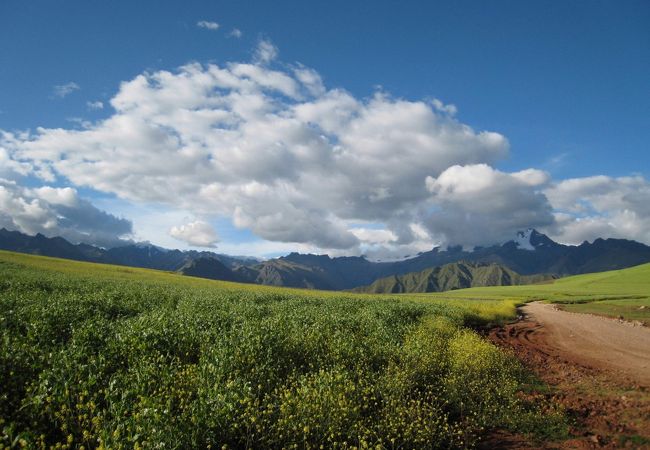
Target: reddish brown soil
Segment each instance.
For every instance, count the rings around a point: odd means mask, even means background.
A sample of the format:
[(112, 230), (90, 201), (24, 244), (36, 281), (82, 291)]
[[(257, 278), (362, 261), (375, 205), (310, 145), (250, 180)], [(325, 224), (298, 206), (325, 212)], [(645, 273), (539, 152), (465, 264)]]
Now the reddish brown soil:
[(524, 438), (504, 433), (494, 433), (482, 448), (630, 448), (650, 449), (650, 369), (646, 362), (650, 359), (650, 345), (646, 345), (650, 330), (594, 316), (563, 312), (550, 305), (535, 303), (521, 309), (523, 317), (520, 321), (490, 331), (489, 338), (498, 345), (510, 350), (549, 387), (549, 391), (537, 394), (562, 407), (566, 412), (572, 424), (569, 438), (559, 442), (532, 443)]

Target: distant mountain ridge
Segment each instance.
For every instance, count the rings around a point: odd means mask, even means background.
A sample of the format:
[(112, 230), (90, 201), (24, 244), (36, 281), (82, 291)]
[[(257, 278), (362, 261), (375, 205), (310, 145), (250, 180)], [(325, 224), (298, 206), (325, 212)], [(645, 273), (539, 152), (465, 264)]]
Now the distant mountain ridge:
[(557, 276), (544, 274), (532, 275), (521, 275), (508, 268), (496, 263), (482, 263), (461, 261), (402, 275), (394, 275), (376, 280), (368, 286), (355, 288), (351, 291), (363, 293), (415, 293), (438, 292), (474, 287), (519, 285), (536, 283), (557, 278)]
[(196, 277), (227, 281), (240, 282), (245, 281), (232, 270), (219, 260), (211, 257), (200, 257), (198, 258), (189, 260), (185, 265), (178, 270), (178, 272), (184, 275)]
[[(372, 262), (362, 257), (342, 257), (332, 258), (326, 255), (316, 255), (293, 253), (277, 259), (314, 270), (320, 269), (328, 275), (324, 284), (314, 286), (320, 289), (351, 289), (356, 287), (369, 285), (378, 279), (393, 275), (402, 275), (461, 261), (484, 263), (496, 263), (506, 267), (521, 275), (545, 274), (570, 275), (619, 269), (650, 262), (650, 247), (637, 242), (623, 239), (596, 239), (593, 243), (585, 242), (577, 246), (559, 244), (533, 229), (517, 233), (514, 239), (503, 244), (476, 248), (472, 251), (467, 251), (459, 247), (450, 247), (445, 250), (438, 248), (419, 254), (413, 258), (394, 262)], [(303, 287), (305, 286), (291, 284), (291, 280), (287, 280), (287, 286)], [(271, 262), (262, 262), (258, 267)]]
[(12, 231), (2, 228), (0, 232), (0, 249), (19, 252), (91, 262), (121, 265), (171, 271), (177, 271), (184, 267), (189, 262), (201, 258), (211, 258), (219, 261), (231, 270), (242, 265), (250, 265), (259, 263), (260, 259), (249, 257), (237, 257), (211, 252), (169, 250), (147, 244), (134, 244), (105, 249), (86, 244), (73, 244), (60, 237), (48, 238), (41, 234), (30, 236), (17, 231)]
[[(48, 238), (42, 235), (31, 236), (15, 231), (9, 231), (3, 228), (0, 232), (0, 249), (72, 259), (180, 272), (189, 275), (259, 284), (327, 290), (344, 290), (369, 285), (382, 278), (407, 274), (462, 261), (486, 264), (494, 263), (505, 267), (520, 275), (547, 274), (570, 275), (619, 269), (650, 262), (650, 247), (638, 242), (622, 239), (596, 239), (593, 243), (585, 242), (577, 246), (559, 244), (533, 229), (518, 232), (513, 239), (503, 244), (476, 248), (469, 252), (459, 247), (435, 248), (409, 259), (392, 262), (372, 262), (363, 257), (334, 257), (320, 255), (293, 253), (279, 258), (262, 261), (255, 258), (236, 257), (210, 252), (167, 250), (151, 245), (129, 245), (108, 249), (104, 249), (85, 244), (73, 244), (60, 237)], [(192, 265), (198, 259), (206, 260)], [(221, 264), (209, 263), (213, 260)]]

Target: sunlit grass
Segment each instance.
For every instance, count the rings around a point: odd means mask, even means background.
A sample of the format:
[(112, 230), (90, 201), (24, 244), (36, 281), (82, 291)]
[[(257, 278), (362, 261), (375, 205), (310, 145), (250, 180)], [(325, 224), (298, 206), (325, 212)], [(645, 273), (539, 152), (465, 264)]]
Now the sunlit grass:
[(429, 294), (429, 298), (442, 298), (450, 300), (462, 300), (471, 301), (475, 299), (487, 299), (498, 300), (511, 299), (516, 303), (523, 303), (533, 300), (558, 303), (564, 308), (570, 311), (599, 314), (611, 317), (622, 317), (627, 320), (638, 320), (646, 323), (650, 322), (650, 264), (644, 264), (635, 267), (619, 270), (561, 278), (551, 283), (545, 283), (536, 285), (475, 288), (436, 294)]
[(465, 326), (510, 319), (518, 299), (483, 299), (418, 296), (379, 296), (276, 288), (197, 279), (164, 272), (77, 262), (0, 252), (0, 377), (3, 381), (0, 399), (0, 444), (44, 448), (171, 448), (462, 448), (471, 446), (493, 427), (527, 431), (564, 421), (559, 414), (541, 415), (540, 405), (527, 403), (517, 394), (528, 377), (514, 357), (498, 349)]

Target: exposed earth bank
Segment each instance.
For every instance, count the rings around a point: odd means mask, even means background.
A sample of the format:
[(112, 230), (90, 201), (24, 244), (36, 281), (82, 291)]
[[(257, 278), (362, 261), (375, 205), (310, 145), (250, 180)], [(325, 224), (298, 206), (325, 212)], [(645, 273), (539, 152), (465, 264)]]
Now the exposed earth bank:
[(559, 442), (530, 443), (518, 436), (495, 435), (485, 444), (492, 448), (650, 448), (650, 328), (597, 316), (561, 311), (553, 305), (534, 302), (521, 307), (521, 321), (491, 330), (489, 338), (498, 345), (514, 351), (515, 355), (544, 382), (550, 386), (550, 392), (540, 393), (565, 409), (572, 423), (569, 439)]

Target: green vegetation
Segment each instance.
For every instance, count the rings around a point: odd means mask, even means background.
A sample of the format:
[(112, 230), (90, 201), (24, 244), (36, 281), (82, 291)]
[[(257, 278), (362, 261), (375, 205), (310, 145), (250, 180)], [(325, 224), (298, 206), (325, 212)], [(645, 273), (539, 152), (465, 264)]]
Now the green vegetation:
[(561, 309), (572, 312), (593, 314), (624, 319), (630, 321), (637, 321), (642, 323), (647, 326), (650, 326), (650, 298), (635, 298), (631, 299), (605, 300), (582, 302), (572, 303), (562, 302)]
[(650, 439), (646, 438), (642, 436), (638, 435), (631, 436), (623, 435), (618, 440), (618, 445), (623, 448), (642, 448), (650, 446)]
[(295, 290), (213, 281), (141, 269), (84, 263), (0, 252), (0, 447), (63, 448), (404, 448), (470, 447), (493, 427), (524, 433), (563, 425), (563, 417), (544, 405), (528, 404), (519, 393), (529, 380), (517, 361), (464, 326), (512, 318), (517, 299), (468, 300), (418, 296), (389, 297)]
[(502, 265), (494, 263), (481, 263), (461, 261), (427, 269), (419, 272), (413, 272), (402, 275), (394, 275), (376, 280), (371, 285), (353, 289), (354, 292), (373, 293), (415, 293), (438, 292), (475, 287), (521, 285), (537, 283), (544, 281), (552, 280), (554, 276), (541, 274), (535, 275), (521, 275)]
[[(541, 300), (559, 304), (561, 308), (571, 311), (597, 314), (629, 320), (638, 320), (650, 325), (650, 264), (643, 264), (632, 268), (568, 277), (542, 284), (523, 286), (517, 286), (467, 289), (436, 294), (434, 298), (438, 299), (457, 300), (491, 299), (495, 300), (509, 298), (521, 303), (532, 300)], [(432, 295), (412, 296), (408, 298), (415, 298), (431, 299)]]

